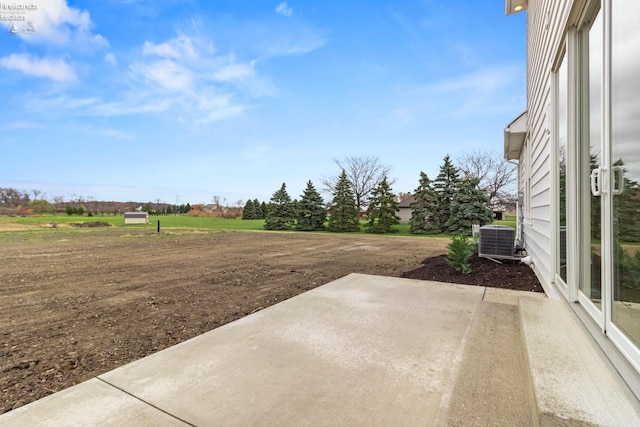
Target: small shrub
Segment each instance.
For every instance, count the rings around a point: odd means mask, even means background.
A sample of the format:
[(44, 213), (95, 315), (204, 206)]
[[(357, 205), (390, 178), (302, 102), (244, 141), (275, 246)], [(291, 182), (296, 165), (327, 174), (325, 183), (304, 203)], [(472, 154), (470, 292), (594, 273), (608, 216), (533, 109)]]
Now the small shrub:
[(451, 243), (447, 246), (449, 250), (447, 262), (458, 272), (465, 274), (471, 273), (471, 268), (469, 263), (469, 259), (473, 253), (472, 245), (466, 236), (463, 235), (453, 236)]

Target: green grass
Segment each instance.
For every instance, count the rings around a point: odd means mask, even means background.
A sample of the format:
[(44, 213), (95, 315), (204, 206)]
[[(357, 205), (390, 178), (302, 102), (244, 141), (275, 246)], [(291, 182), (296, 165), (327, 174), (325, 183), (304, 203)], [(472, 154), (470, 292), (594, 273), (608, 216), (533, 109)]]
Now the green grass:
[[(160, 221), (161, 231), (184, 229), (219, 231), (241, 230), (248, 231), (263, 231), (264, 220), (255, 220), (229, 219), (210, 217), (194, 217), (182, 215), (150, 216), (148, 224), (124, 225), (124, 216), (105, 216), (95, 215), (91, 217), (73, 215), (59, 214), (57, 215), (48, 215), (21, 217), (0, 217), (0, 227), (2, 223), (25, 224), (43, 227), (36, 232), (46, 232), (62, 229), (44, 228), (51, 223), (62, 224), (99, 221), (108, 223), (120, 229), (142, 230), (147, 229), (151, 231), (156, 230), (158, 221)], [(417, 235), (409, 233), (409, 224), (401, 224), (395, 227), (397, 231), (387, 235), (392, 236), (431, 237), (451, 237), (445, 234), (431, 235)], [(506, 217), (504, 221), (494, 221), (494, 224), (516, 227), (516, 217)], [(350, 234), (366, 234), (365, 221), (361, 221), (361, 230)], [(73, 230), (97, 230), (92, 228), (72, 229)]]
[(91, 217), (86, 216), (68, 215), (43, 215), (41, 216), (17, 217), (0, 217), (0, 222), (20, 224), (43, 225), (51, 223), (63, 224), (87, 222), (106, 222), (116, 227), (129, 228), (156, 228), (159, 220), (162, 227), (177, 228), (211, 229), (216, 230), (263, 230), (264, 220), (249, 220), (214, 218), (205, 218), (185, 216), (150, 216), (148, 224), (124, 225), (124, 216), (103, 216), (95, 215)]
[(504, 225), (509, 226), (515, 229), (516, 229), (517, 220), (515, 216), (507, 216), (502, 220), (498, 220), (493, 222), (494, 225)]
[[(62, 228), (48, 228), (47, 225), (52, 223), (61, 224), (102, 221), (123, 230), (148, 230), (153, 231), (157, 229), (157, 222), (160, 221), (161, 231), (184, 229), (222, 231), (238, 230), (251, 231), (263, 231), (264, 220), (255, 220), (229, 219), (210, 217), (172, 216), (150, 216), (148, 224), (124, 225), (124, 216), (105, 216), (95, 215), (91, 217), (73, 215), (60, 214), (56, 215), (37, 215), (25, 217), (0, 217), (0, 229), (3, 222), (20, 225), (28, 225), (39, 227), (26, 231), (7, 231), (7, 233), (44, 233), (53, 231), (62, 232)], [(427, 237), (426, 235), (416, 235), (409, 233), (409, 224), (401, 224), (396, 227), (397, 231), (387, 235), (396, 236)], [(93, 230), (97, 231), (99, 229), (93, 228), (70, 229), (65, 227), (64, 231), (69, 233)], [(361, 221), (361, 230), (350, 234), (366, 234), (365, 221)], [(429, 237), (449, 237), (445, 235), (429, 235)]]

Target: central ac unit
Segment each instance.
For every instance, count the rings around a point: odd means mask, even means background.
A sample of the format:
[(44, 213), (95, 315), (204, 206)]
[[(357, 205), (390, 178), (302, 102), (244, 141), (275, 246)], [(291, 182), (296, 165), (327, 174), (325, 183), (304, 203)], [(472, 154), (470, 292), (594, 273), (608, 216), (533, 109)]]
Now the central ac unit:
[(514, 258), (514, 247), (515, 231), (512, 227), (497, 225), (487, 225), (480, 227), (478, 252), (479, 256), (489, 258)]

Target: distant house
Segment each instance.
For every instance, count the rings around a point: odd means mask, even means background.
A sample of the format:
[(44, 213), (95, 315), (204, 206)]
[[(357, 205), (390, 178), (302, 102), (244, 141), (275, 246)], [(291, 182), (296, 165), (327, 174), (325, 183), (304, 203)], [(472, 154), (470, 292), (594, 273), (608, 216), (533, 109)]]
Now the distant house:
[(398, 203), (398, 215), (400, 218), (400, 224), (408, 224), (411, 218), (412, 212), (411, 205), (415, 200), (414, 196), (409, 196)]
[(149, 216), (147, 212), (125, 212), (124, 217), (124, 224), (149, 224)]

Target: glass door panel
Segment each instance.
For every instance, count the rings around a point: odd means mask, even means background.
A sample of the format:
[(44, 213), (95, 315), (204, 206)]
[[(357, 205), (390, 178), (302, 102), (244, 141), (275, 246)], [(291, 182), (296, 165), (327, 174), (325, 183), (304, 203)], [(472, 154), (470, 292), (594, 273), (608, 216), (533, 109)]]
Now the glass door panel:
[(557, 148), (558, 168), (559, 172), (558, 179), (558, 195), (559, 199), (558, 224), (557, 234), (559, 242), (557, 248), (558, 254), (555, 272), (566, 286), (567, 280), (567, 200), (567, 147), (568, 125), (568, 73), (566, 55), (563, 59), (557, 74), (557, 105), (558, 111)]
[(583, 74), (581, 96), (581, 136), (580, 140), (581, 150), (581, 176), (584, 220), (583, 236), (590, 236), (581, 243), (585, 246), (583, 254), (589, 261), (579, 286), (580, 291), (599, 309), (601, 309), (602, 297), (602, 273), (601, 226), (601, 198), (593, 195), (590, 188), (590, 177), (593, 170), (599, 168), (602, 162), (601, 149), (602, 132), (601, 119), (602, 110), (601, 106), (602, 84), (603, 50), (602, 40), (603, 38), (602, 13), (598, 13), (590, 27), (582, 30), (581, 37), (581, 70)]
[(613, 251), (612, 258), (613, 282), (612, 321), (636, 346), (640, 344), (640, 139), (640, 54), (640, 27), (636, 19), (640, 14), (640, 3), (636, 0), (617, 0), (612, 3), (612, 112), (611, 166), (609, 175), (612, 188), (609, 193), (612, 200), (612, 227)]

